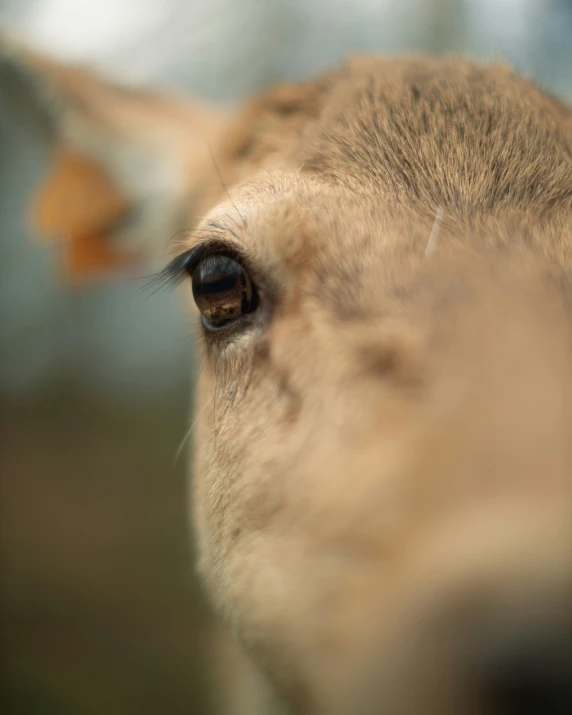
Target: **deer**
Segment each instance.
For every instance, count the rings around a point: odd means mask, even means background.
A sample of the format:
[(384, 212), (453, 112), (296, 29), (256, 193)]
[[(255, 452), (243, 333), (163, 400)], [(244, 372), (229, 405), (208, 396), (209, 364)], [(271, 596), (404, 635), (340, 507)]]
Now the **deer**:
[(195, 396), (189, 509), (198, 545), (198, 571), (211, 604), (276, 706), (300, 715), (494, 715), (564, 714), (572, 710), (572, 107), (505, 65), (452, 56), (358, 55), (316, 78), (271, 86), (235, 109), (130, 86), (43, 55), (10, 37), (2, 38), (2, 84), (27, 88), (35, 112), (47, 119), (54, 148), (52, 162), (29, 206), (38, 233), (58, 241), (66, 277), (77, 284), (160, 253), (169, 237), (176, 236), (175, 254), (158, 274), (158, 281), (187, 286), (184, 295), (197, 328), (201, 367)]

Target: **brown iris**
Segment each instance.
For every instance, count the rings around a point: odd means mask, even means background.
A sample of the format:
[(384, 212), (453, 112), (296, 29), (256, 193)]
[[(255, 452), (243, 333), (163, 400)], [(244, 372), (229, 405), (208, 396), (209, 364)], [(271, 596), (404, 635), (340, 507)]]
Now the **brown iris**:
[(256, 290), (250, 278), (242, 266), (236, 260), (224, 255), (215, 255), (205, 258), (195, 267), (192, 273), (192, 289), (195, 302), (202, 315), (207, 327), (216, 328), (222, 327), (256, 310), (258, 302)]

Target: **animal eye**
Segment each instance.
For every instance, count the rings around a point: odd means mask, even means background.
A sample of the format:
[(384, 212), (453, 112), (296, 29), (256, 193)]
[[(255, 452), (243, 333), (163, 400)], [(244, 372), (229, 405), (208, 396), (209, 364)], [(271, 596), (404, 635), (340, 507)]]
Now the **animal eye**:
[(214, 329), (222, 327), (237, 320), (243, 316), (255, 311), (258, 305), (258, 295), (255, 287), (249, 276), (240, 263), (226, 255), (214, 255), (205, 258), (198, 263), (192, 272), (192, 287), (194, 300), (203, 317), (203, 323), (207, 328)]

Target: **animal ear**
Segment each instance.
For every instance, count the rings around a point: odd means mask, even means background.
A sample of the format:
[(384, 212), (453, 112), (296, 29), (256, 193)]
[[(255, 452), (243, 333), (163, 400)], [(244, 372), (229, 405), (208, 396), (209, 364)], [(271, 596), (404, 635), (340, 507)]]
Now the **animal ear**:
[(22, 124), (44, 128), (52, 147), (50, 164), (29, 207), (35, 233), (60, 243), (67, 277), (74, 281), (82, 281), (115, 267), (123, 267), (137, 259), (157, 253), (177, 230), (192, 227), (194, 205), (199, 205), (201, 196), (217, 178), (213, 161), (226, 119), (223, 112), (207, 105), (116, 84), (83, 68), (60, 63), (37, 53), (5, 36), (0, 36), (0, 96), (6, 112)]

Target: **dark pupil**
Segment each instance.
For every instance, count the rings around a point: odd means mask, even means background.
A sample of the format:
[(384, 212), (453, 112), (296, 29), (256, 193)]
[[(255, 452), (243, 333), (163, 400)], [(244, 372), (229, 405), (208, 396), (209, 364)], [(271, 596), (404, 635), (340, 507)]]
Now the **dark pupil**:
[(240, 264), (231, 258), (224, 256), (211, 256), (200, 262), (193, 272), (192, 281), (194, 299), (199, 309), (206, 320), (213, 325), (219, 327), (255, 310), (256, 306), (256, 296), (251, 281)]

